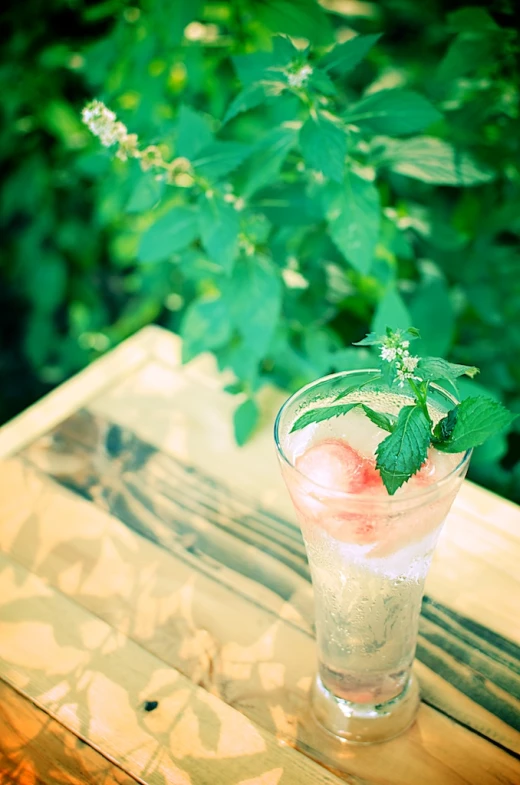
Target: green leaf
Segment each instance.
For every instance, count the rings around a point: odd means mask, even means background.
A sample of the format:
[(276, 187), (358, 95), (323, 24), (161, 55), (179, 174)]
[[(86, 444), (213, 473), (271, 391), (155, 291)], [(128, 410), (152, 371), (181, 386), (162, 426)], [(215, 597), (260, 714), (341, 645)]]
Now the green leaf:
[(197, 157), (192, 160), (192, 164), (198, 174), (211, 180), (216, 180), (228, 174), (234, 170), (250, 155), (253, 150), (253, 146), (231, 141), (215, 141), (197, 154)]
[(362, 403), (362, 408), (369, 419), (378, 427), (391, 433), (394, 431), (397, 420), (397, 416), (392, 414), (385, 414), (374, 410)]
[(243, 338), (249, 352), (257, 359), (264, 358), (279, 320), (282, 300), (282, 285), (278, 271), (270, 259), (258, 256), (240, 258), (236, 264), (231, 277), (224, 285), (224, 291), (232, 323)]
[(433, 430), (434, 442), (446, 442), (450, 437), (455, 427), (457, 420), (457, 408), (455, 407), (449, 411), (447, 415), (438, 422)]
[(332, 406), (322, 407), (308, 411), (296, 420), (291, 429), (291, 432), (300, 430), (310, 424), (324, 421), (342, 415), (346, 414), (352, 409), (360, 405), (359, 401), (354, 403), (340, 404)]
[(405, 406), (400, 411), (393, 432), (378, 445), (376, 452), (377, 457), (376, 466), (380, 473), (384, 484), (391, 496), (411, 477), (417, 473), (426, 459), (431, 436), (430, 429), (430, 423), (422, 409), (418, 406)]
[(332, 69), (342, 75), (348, 74), (364, 57), (381, 36), (379, 34), (363, 36), (359, 35), (341, 44), (335, 45), (319, 62), (319, 66), (327, 71)]
[(345, 130), (336, 122), (322, 112), (318, 112), (316, 118), (310, 117), (301, 128), (299, 139), (304, 159), (307, 167), (318, 171), (327, 177), (341, 183), (344, 178), (345, 160), (347, 149), (347, 142)]
[(381, 336), (374, 332), (370, 332), (360, 341), (353, 343), (353, 346), (369, 346), (378, 345), (381, 341)]
[[(334, 398), (334, 402), (340, 400), (353, 391), (358, 391), (381, 379), (383, 374), (375, 374), (360, 385), (359, 382), (355, 382), (347, 386), (342, 388), (339, 394)], [(344, 380), (338, 379), (339, 384)], [(366, 368), (366, 364), (364, 367)]]
[(416, 369), (416, 373), (424, 380), (429, 381), (433, 381), (441, 379), (446, 379), (453, 382), (460, 376), (465, 375), (473, 378), (480, 370), (473, 366), (469, 366), (451, 363), (439, 357), (422, 357), (419, 362)]
[(332, 37), (332, 28), (326, 13), (315, 0), (263, 0), (254, 4), (254, 14), (255, 22), (259, 22), (266, 26), (272, 33), (285, 33), (289, 35), (307, 39), (316, 44), (328, 44)]
[(356, 104), (350, 107), (344, 117), (347, 122), (368, 130), (376, 134), (401, 135), (411, 134), (420, 131), (439, 120), (442, 116), (429, 101), (419, 94), (408, 90), (393, 89), (380, 91), (369, 95)]
[(374, 183), (368, 181), (353, 172), (349, 172), (345, 184), (339, 188), (335, 187), (331, 192), (332, 196), (327, 209), (327, 216), (330, 234), (333, 241), (349, 263), (362, 274), (367, 274), (371, 268), (375, 247), (379, 236), (380, 220), (380, 204), (379, 195)]
[(225, 115), (223, 122), (224, 124), (239, 114), (256, 107), (266, 102), (270, 98), (280, 95), (287, 87), (286, 83), (273, 81), (274, 82), (262, 81), (264, 82), (254, 83), (249, 85), (236, 96), (230, 105)]
[(456, 406), (456, 422), (447, 441), (435, 445), (438, 450), (450, 453), (459, 453), (478, 446), (490, 437), (509, 427), (517, 416), (511, 413), (501, 404), (484, 397), (471, 397), (464, 400)]
[[(421, 280), (409, 301), (409, 310), (413, 323), (420, 328), (421, 336), (421, 353), (442, 356), (448, 352), (451, 346), (453, 338), (455, 318), (448, 285), (444, 277), (432, 262), (420, 261), (419, 266), (421, 270)], [(438, 315), (442, 313), (442, 320)]]
[(336, 95), (337, 91), (334, 83), (328, 74), (315, 66), (309, 77), (309, 85), (311, 85), (314, 90), (323, 95), (328, 96)]
[(308, 226), (316, 221), (316, 215), (313, 211), (314, 205), (303, 189), (300, 182), (286, 183), (281, 179), (271, 187), (266, 188), (256, 197), (255, 204), (267, 217), (275, 227), (302, 226)]
[(162, 261), (191, 243), (199, 235), (197, 215), (194, 209), (186, 206), (180, 206), (173, 208), (152, 225), (142, 236), (138, 252), (138, 258), (140, 262), (150, 263)]
[(184, 363), (203, 351), (211, 350), (223, 345), (229, 340), (232, 334), (232, 326), (229, 319), (227, 304), (222, 297), (211, 299), (198, 299), (191, 302), (184, 313), (180, 328), (180, 335), (183, 340), (182, 353)]
[(280, 75), (280, 71), (275, 70), (276, 65), (274, 56), (272, 52), (255, 52), (254, 54), (240, 55), (234, 56), (232, 59), (237, 74), (242, 84), (247, 85), (265, 80), (275, 79), (277, 74)]
[(158, 180), (155, 175), (150, 172), (145, 172), (139, 178), (130, 195), (125, 207), (126, 213), (140, 213), (151, 209), (157, 205), (163, 195), (166, 185), (164, 180)]
[(239, 183), (237, 192), (244, 197), (248, 198), (261, 188), (271, 183), (278, 178), (280, 169), (284, 162), (290, 150), (295, 146), (297, 139), (297, 131), (291, 127), (283, 126), (266, 133), (251, 156), (243, 165), (237, 175)]
[[(183, 39), (185, 29), (190, 22), (199, 18), (202, 8), (202, 0), (190, 0), (190, 2), (160, 3), (155, 3), (153, 11), (153, 18), (154, 26), (157, 30), (156, 34), (159, 39), (159, 32), (164, 38), (169, 51), (173, 47), (180, 45)], [(110, 16), (118, 12), (114, 10)]]
[(266, 243), (272, 227), (266, 216), (261, 213), (249, 213), (244, 215), (242, 221), (242, 232), (253, 244), (258, 245)]
[(384, 156), (380, 160), (380, 164), (390, 167), (392, 171), (408, 177), (432, 184), (457, 186), (462, 185), (469, 186), (487, 182), (495, 177), (495, 173), (483, 164), (478, 163), (468, 154), (457, 150), (448, 143), (440, 139), (425, 136), (388, 144)]
[(233, 417), (235, 438), (238, 445), (242, 446), (248, 441), (254, 430), (258, 422), (259, 416), (259, 409), (253, 399), (247, 399), (241, 403), (235, 411)]
[(379, 335), (385, 334), (386, 328), (391, 325), (393, 329), (409, 329), (412, 323), (412, 320), (408, 310), (402, 298), (396, 288), (392, 286), (380, 301), (377, 307), (371, 326), (373, 332)]
[(469, 31), (474, 32), (499, 31), (500, 28), (486, 10), (477, 6), (467, 6), (459, 9), (448, 14), (447, 17), (450, 28), (455, 31)]
[(222, 196), (214, 194), (211, 198), (203, 195), (199, 203), (199, 226), (203, 246), (211, 259), (221, 265), (225, 271), (230, 272), (238, 253), (238, 237), (240, 226), (239, 215), (232, 205), (225, 201)]
[(186, 105), (181, 105), (177, 118), (176, 129), (176, 145), (175, 152), (177, 156), (181, 156), (191, 160), (202, 150), (210, 145), (213, 141), (213, 134), (210, 120), (207, 116), (203, 115)]

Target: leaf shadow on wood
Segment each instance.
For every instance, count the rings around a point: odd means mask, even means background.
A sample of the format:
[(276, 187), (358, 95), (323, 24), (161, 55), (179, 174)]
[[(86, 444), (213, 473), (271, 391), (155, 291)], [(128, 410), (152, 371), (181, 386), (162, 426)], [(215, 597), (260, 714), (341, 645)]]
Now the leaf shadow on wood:
[[(64, 486), (94, 503), (95, 507), (41, 478), (39, 482), (52, 487), (57, 506), (38, 516), (41, 541), (55, 540), (37, 570), (52, 585), (186, 677), (274, 734), (284, 744), (291, 745), (330, 768), (371, 776), (370, 754), (361, 749), (347, 750), (317, 727), (308, 709), (308, 692), (315, 665), (315, 648), (310, 624), (308, 571), (299, 532), (211, 478), (142, 443), (133, 434), (84, 411), (59, 426), (55, 435), (26, 449), (22, 455), (27, 467), (36, 466)], [(214, 707), (198, 703), (197, 736), (190, 730), (188, 737), (197, 741), (200, 756), (214, 755), (219, 745)], [(420, 723), (394, 744), (389, 754), (381, 747), (379, 755), (395, 767), (395, 754), (399, 750), (402, 762), (424, 754)], [(156, 727), (169, 700), (168, 685), (159, 691), (131, 692), (130, 705), (140, 707), (139, 701), (158, 702), (160, 711), (140, 712), (139, 724)], [(160, 736), (165, 750), (180, 741), (167, 722)], [(21, 537), (11, 552), (21, 563), (30, 562)], [(410, 781), (410, 764), (396, 768), (403, 783)], [(55, 440), (62, 460), (59, 471), (51, 454)], [(68, 521), (68, 528), (57, 532), (55, 517)], [(77, 563), (89, 565), (71, 575)], [(76, 544), (80, 557), (74, 563)]]

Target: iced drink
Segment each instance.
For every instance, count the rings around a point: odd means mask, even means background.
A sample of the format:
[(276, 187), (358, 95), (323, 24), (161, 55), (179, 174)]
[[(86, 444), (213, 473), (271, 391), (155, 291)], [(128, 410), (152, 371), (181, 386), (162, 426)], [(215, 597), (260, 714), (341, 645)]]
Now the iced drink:
[[(412, 720), (417, 705), (410, 706), (395, 725), (386, 716), (412, 688), (410, 680), (424, 583), (441, 527), (466, 471), (466, 456), (441, 453), (431, 448), (422, 469), (390, 497), (375, 466), (377, 445), (389, 434), (375, 425), (359, 407), (344, 414), (291, 433), (291, 424), (308, 407), (330, 405), (336, 396), (335, 377), (330, 377), (299, 392), (284, 407), (278, 421), (278, 444), (283, 474), (298, 516), (307, 549), (315, 597), (317, 643), (319, 652), (319, 671), (314, 694), (314, 707), (319, 719), (333, 732), (355, 741), (376, 740), (393, 736)], [(359, 399), (375, 410), (396, 415), (402, 406), (410, 403), (410, 398), (368, 387), (343, 399), (342, 403)], [(433, 422), (444, 416), (450, 397), (440, 392), (429, 408)], [(378, 720), (384, 715), (387, 722), (378, 722), (374, 733), (363, 730), (371, 718)], [(364, 717), (363, 723), (342, 722), (343, 715)], [(336, 702), (336, 720), (329, 715), (330, 697)]]

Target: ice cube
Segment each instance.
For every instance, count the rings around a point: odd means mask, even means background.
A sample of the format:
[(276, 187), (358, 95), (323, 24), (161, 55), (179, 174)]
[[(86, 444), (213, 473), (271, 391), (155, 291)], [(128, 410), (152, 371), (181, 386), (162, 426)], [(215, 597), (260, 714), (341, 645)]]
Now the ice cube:
[(327, 439), (311, 447), (296, 460), (296, 468), (320, 487), (342, 492), (351, 492), (357, 490), (363, 473), (364, 462), (360, 455), (345, 442), (338, 439)]

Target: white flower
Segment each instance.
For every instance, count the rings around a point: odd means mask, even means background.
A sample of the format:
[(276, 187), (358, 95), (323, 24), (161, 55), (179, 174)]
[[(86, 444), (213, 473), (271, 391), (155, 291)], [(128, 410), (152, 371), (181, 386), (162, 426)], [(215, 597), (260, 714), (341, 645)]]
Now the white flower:
[(117, 120), (116, 114), (112, 111), (101, 101), (94, 100), (85, 107), (82, 112), (82, 120), (88, 127), (93, 134), (99, 138), (103, 146), (109, 147), (117, 143), (122, 144), (128, 139), (128, 131), (125, 125)]
[(382, 359), (389, 362), (393, 362), (396, 358), (397, 351), (396, 347), (383, 346), (380, 355)]
[(419, 361), (418, 357), (408, 355), (408, 356), (404, 357), (402, 361), (402, 367), (405, 371), (413, 373)]
[(312, 75), (313, 71), (312, 67), (307, 64), (302, 66), (295, 72), (287, 74), (288, 83), (292, 87), (301, 87), (307, 82), (308, 78)]

